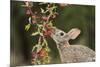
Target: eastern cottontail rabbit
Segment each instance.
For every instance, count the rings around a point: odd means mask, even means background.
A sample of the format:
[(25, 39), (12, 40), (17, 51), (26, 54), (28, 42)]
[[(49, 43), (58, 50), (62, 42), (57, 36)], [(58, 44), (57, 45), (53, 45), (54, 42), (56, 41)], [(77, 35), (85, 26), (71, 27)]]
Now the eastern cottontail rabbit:
[(86, 62), (95, 61), (95, 52), (91, 49), (85, 46), (81, 45), (70, 45), (68, 41), (71, 39), (75, 39), (75, 38), (79, 36), (77, 35), (79, 35), (81, 31), (77, 28), (75, 28), (71, 29), (68, 33), (66, 33), (63, 31), (59, 29), (55, 28), (52, 30), (51, 39), (52, 37), (55, 42), (56, 42), (58, 50), (59, 50), (61, 61), (63, 63), (71, 63), (82, 62)]

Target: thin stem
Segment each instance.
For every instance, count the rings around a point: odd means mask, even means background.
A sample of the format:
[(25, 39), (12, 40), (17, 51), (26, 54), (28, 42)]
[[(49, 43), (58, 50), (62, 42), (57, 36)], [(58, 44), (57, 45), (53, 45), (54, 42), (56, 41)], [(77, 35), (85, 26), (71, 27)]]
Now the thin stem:
[(38, 44), (40, 45), (41, 43), (41, 36), (39, 36)]

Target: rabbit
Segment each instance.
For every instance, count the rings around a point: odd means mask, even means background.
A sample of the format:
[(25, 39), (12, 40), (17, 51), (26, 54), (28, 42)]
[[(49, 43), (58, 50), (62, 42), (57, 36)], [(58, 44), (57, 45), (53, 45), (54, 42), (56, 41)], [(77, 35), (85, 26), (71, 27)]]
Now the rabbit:
[(76, 28), (71, 29), (68, 33), (65, 32), (57, 28), (53, 28), (52, 31), (51, 35), (50, 35), (53, 40), (55, 41), (60, 55), (61, 63), (71, 63), (86, 62), (91, 62), (95, 61), (95, 51), (94, 51), (91, 49), (85, 46), (81, 45), (70, 45), (69, 42), (70, 39), (76, 39), (79, 35), (81, 33), (80, 29)]

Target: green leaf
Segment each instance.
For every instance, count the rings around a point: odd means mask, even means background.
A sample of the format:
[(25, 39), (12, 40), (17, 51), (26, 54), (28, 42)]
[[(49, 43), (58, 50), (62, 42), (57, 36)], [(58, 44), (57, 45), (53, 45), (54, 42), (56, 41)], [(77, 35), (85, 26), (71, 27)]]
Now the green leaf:
[(35, 36), (39, 34), (39, 32), (34, 32), (30, 35)]
[(25, 30), (28, 31), (30, 29), (31, 25), (32, 24), (28, 24), (25, 26)]

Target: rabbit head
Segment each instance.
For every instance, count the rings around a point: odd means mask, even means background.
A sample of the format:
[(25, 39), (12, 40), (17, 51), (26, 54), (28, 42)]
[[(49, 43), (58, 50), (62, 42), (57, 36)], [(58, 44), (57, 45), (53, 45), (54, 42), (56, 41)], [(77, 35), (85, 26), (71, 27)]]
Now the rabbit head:
[(76, 39), (80, 33), (81, 32), (78, 28), (74, 28), (72, 29), (67, 33), (57, 28), (54, 28), (52, 29), (51, 38), (53, 38), (53, 39), (57, 44), (60, 43), (67, 42), (71, 39)]

